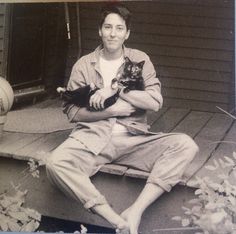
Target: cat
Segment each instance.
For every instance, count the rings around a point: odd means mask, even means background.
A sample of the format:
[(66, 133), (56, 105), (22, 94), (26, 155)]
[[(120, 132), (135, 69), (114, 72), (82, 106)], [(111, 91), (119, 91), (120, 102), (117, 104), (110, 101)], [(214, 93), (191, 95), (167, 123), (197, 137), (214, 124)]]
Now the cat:
[[(95, 111), (95, 109), (89, 105), (89, 101), (91, 96), (100, 88), (95, 88), (95, 84), (91, 83), (90, 85), (87, 85), (71, 91), (64, 89), (66, 88), (59, 87), (57, 88), (57, 92), (61, 94), (61, 98), (65, 101), (70, 104), (74, 104), (81, 107), (85, 107), (89, 110), (91, 111)], [(104, 101), (104, 107), (105, 109), (114, 104), (118, 98), (119, 97), (119, 93), (118, 92), (112, 96), (108, 98)]]
[(121, 77), (118, 81), (119, 85), (123, 86), (124, 88), (124, 93), (126, 93), (130, 91), (131, 90), (144, 90), (144, 80), (142, 76), (143, 64), (144, 66), (145, 61), (137, 62), (133, 62), (127, 57), (125, 57), (125, 64), (123, 73)]
[[(112, 81), (112, 85), (116, 84), (119, 88), (116, 94), (106, 99), (104, 103), (104, 107), (105, 109), (114, 104), (118, 98), (119, 96), (120, 88), (124, 87), (123, 92), (126, 93), (130, 91), (131, 90), (144, 90), (144, 81), (142, 75), (142, 71), (145, 61), (137, 62), (133, 62), (127, 57), (125, 57), (125, 63), (123, 72), (120, 78), (114, 78)], [(95, 84), (91, 83), (90, 85), (87, 85), (71, 91), (67, 90), (64, 88), (58, 87), (56, 92), (60, 93), (63, 100), (69, 103), (77, 105), (81, 107), (85, 107), (89, 110), (91, 111), (95, 111), (96, 110), (89, 106), (89, 101), (90, 97), (100, 88), (95, 87)]]

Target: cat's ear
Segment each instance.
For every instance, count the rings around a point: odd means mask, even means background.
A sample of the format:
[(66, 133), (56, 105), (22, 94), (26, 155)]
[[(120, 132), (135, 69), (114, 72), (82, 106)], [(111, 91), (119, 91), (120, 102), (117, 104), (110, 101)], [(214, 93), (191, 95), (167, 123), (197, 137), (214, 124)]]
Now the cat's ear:
[(132, 63), (130, 59), (126, 56), (125, 59), (125, 63)]
[(144, 60), (140, 62), (139, 61), (138, 66), (142, 69), (145, 62)]

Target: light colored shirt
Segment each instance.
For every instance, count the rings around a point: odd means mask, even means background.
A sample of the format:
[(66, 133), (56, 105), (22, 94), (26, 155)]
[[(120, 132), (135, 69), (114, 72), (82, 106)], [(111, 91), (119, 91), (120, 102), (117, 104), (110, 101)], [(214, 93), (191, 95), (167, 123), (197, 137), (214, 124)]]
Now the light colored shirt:
[[(93, 122), (77, 122), (76, 126), (73, 130), (70, 136), (82, 142), (89, 150), (95, 154), (99, 154), (111, 139), (113, 126), (117, 122), (125, 126), (131, 134), (149, 134), (147, 122), (146, 110), (142, 110), (128, 117), (114, 117)], [(104, 87), (104, 82), (101, 73), (99, 62), (100, 52), (103, 46), (99, 46), (95, 51), (82, 57), (74, 64), (68, 84), (68, 89), (73, 90), (86, 85), (93, 83), (99, 88)], [(145, 60), (142, 73), (144, 80), (145, 91), (154, 99), (161, 108), (163, 101), (161, 93), (161, 87), (159, 79), (156, 77), (156, 73), (153, 65), (148, 55), (141, 51), (124, 47), (124, 56), (127, 56), (131, 61), (138, 62)], [(69, 121), (74, 122), (77, 118), (80, 107), (72, 104), (64, 103), (63, 111), (67, 114)], [(124, 66), (123, 62), (117, 73), (117, 77), (121, 76)]]
[(103, 79), (104, 85), (104, 87), (108, 87), (111, 86), (111, 82), (114, 77), (115, 79), (118, 72), (119, 67), (120, 68), (124, 61), (124, 59), (123, 54), (120, 58), (113, 60), (108, 60), (104, 59), (101, 55), (99, 58), (99, 62), (101, 73)]
[[(123, 53), (122, 56), (120, 58), (113, 60), (108, 60), (104, 59), (101, 55), (99, 58), (99, 62), (101, 73), (102, 79), (103, 77), (104, 87), (108, 87), (111, 86), (111, 82), (114, 77), (115, 79), (118, 72), (118, 70), (124, 62), (124, 58)], [(123, 132), (127, 132), (128, 131), (126, 127), (125, 126), (120, 124), (117, 121), (112, 128), (112, 133), (114, 134), (118, 134)]]

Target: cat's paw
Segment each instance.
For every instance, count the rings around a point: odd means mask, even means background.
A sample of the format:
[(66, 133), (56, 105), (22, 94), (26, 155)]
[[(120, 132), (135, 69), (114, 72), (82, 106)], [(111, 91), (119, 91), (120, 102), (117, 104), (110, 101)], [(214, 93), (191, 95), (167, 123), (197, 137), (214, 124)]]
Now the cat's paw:
[(90, 84), (90, 88), (91, 90), (95, 90), (96, 88), (95, 84), (93, 82), (91, 83)]
[(65, 88), (59, 87), (55, 90), (59, 93), (63, 93), (67, 90)]

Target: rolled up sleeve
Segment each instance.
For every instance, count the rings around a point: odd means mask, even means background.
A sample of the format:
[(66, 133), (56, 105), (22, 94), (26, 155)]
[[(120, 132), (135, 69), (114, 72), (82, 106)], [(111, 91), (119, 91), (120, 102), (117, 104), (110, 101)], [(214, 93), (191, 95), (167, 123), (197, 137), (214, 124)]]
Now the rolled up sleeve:
[[(82, 65), (80, 61), (77, 61), (74, 65), (72, 69), (72, 70), (69, 81), (67, 86), (67, 90), (74, 90), (81, 87), (85, 86), (86, 84), (84, 76), (80, 68)], [(64, 112), (67, 116), (70, 122), (75, 122), (76, 116), (79, 111), (80, 107), (71, 103), (63, 102), (63, 114)]]

